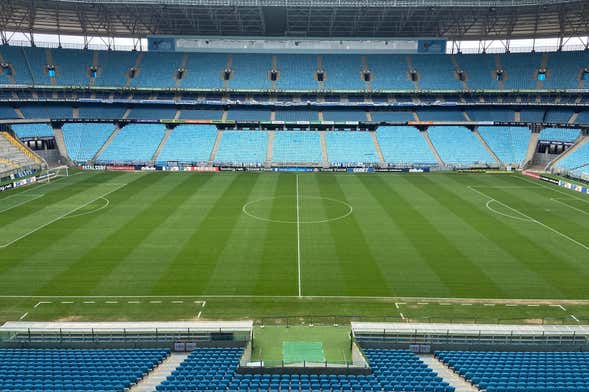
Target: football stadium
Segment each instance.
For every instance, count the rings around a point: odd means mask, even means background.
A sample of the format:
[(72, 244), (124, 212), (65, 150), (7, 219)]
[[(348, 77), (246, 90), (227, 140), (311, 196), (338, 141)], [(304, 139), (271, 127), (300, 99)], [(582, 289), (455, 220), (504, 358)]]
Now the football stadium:
[(0, 391), (78, 391), (328, 392), (589, 392), (589, 3), (585, 0), (401, 0), (2, 0), (0, 8)]

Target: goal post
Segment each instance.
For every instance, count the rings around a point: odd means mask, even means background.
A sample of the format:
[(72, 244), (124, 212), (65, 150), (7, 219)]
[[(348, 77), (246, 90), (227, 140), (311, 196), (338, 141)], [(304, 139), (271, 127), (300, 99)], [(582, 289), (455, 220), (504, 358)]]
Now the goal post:
[(69, 176), (69, 167), (64, 165), (52, 168), (48, 168), (42, 171), (37, 180), (39, 182), (49, 182), (53, 179), (60, 177), (65, 177)]

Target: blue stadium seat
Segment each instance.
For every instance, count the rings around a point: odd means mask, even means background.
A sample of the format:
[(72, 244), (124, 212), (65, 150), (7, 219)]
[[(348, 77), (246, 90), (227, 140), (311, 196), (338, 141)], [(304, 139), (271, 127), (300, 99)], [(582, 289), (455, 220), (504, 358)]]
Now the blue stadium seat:
[(65, 143), (68, 155), (73, 161), (80, 162), (86, 162), (91, 160), (115, 129), (114, 125), (106, 123), (65, 123), (62, 128)]
[(581, 133), (579, 129), (555, 128), (544, 128), (540, 133), (539, 140), (550, 141), (569, 142), (573, 142), (579, 137)]
[(321, 144), (319, 132), (313, 131), (278, 131), (274, 133), (272, 160), (275, 163), (320, 163), (322, 160)]
[(330, 131), (326, 133), (326, 140), (327, 156), (330, 163), (337, 165), (357, 164), (370, 163), (376, 163), (379, 161), (371, 134), (369, 132), (339, 131)]
[(219, 146), (215, 156), (215, 162), (219, 163), (234, 164), (260, 165), (266, 160), (266, 156), (268, 140), (268, 135), (266, 131), (223, 131)]
[(530, 129), (526, 127), (479, 127), (478, 130), (481, 136), (501, 161), (505, 164), (514, 164), (519, 165), (523, 163), (529, 142), (531, 133)]
[(454, 166), (462, 166), (467, 167), (478, 164), (497, 164), (485, 148), (471, 131), (465, 127), (453, 126), (435, 126), (427, 128), (431, 140), (440, 155), (441, 159), (447, 164)]
[(208, 161), (217, 135), (217, 128), (212, 125), (179, 125), (172, 131), (157, 160), (162, 163), (172, 161), (186, 163), (203, 163)]
[(436, 160), (425, 139), (416, 128), (407, 126), (385, 126), (377, 128), (377, 137), (385, 162), (402, 166), (425, 165), (433, 165), (437, 164)]
[(19, 138), (48, 137), (54, 137), (53, 129), (50, 125), (39, 123), (35, 124), (13, 124), (11, 127), (16, 134)]
[(98, 158), (96, 162), (105, 163), (145, 163), (151, 160), (165, 133), (165, 125), (161, 124), (129, 124), (122, 128), (118, 134), (105, 149)]

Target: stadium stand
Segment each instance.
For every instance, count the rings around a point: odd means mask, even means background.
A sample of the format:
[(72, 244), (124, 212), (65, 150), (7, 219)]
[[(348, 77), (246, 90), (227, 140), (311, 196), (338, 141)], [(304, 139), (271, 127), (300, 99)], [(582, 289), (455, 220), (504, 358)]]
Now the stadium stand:
[(217, 135), (217, 128), (212, 125), (178, 125), (171, 133), (158, 158), (158, 162), (164, 162), (175, 161), (185, 163), (200, 163), (208, 161)]
[(263, 163), (266, 158), (266, 153), (268, 141), (268, 134), (264, 131), (247, 131), (240, 130), (236, 131), (223, 131), (222, 137), (220, 141), (218, 149), (215, 156), (215, 162), (222, 163), (257, 165)]
[(568, 123), (574, 112), (573, 110), (561, 109), (552, 109), (546, 111), (545, 120), (548, 123), (557, 123), (564, 124)]
[(589, 111), (583, 111), (578, 114), (578, 115), (575, 122), (577, 124), (589, 124)]
[(324, 121), (333, 121), (337, 122), (352, 121), (367, 121), (366, 111), (361, 110), (348, 109), (344, 110), (324, 110), (323, 115)]
[(130, 81), (130, 86), (141, 87), (161, 87), (170, 88), (176, 86), (176, 74), (181, 65), (182, 56), (168, 53), (146, 52), (143, 57), (137, 71), (137, 76)]
[(583, 168), (580, 172), (585, 172), (588, 168), (584, 166), (589, 165), (589, 142), (585, 141), (585, 142), (573, 151), (563, 158), (557, 162), (556, 168), (559, 168), (571, 170), (572, 169)]
[(449, 109), (424, 109), (416, 111), (418, 116), (421, 121), (467, 121), (462, 111)]
[(223, 114), (223, 110), (207, 109), (180, 109), (180, 119), (203, 119), (220, 120)]
[(418, 164), (435, 164), (436, 160), (425, 139), (416, 128), (403, 126), (380, 126), (377, 131), (377, 137), (385, 162), (404, 166)]
[(379, 161), (371, 135), (367, 132), (353, 132), (331, 131), (326, 133), (326, 142), (328, 161), (335, 165), (357, 164), (366, 163), (376, 163)]
[(544, 128), (540, 133), (539, 140), (550, 141), (569, 142), (573, 142), (579, 137), (581, 133), (579, 129), (554, 128)]
[(318, 121), (318, 114), (316, 111), (304, 110), (275, 110), (275, 119), (278, 121)]
[(322, 160), (321, 142), (319, 132), (309, 131), (283, 131), (279, 132), (275, 132), (272, 148), (272, 161), (275, 163), (320, 163)]
[(504, 89), (536, 89), (537, 83), (535, 76), (536, 71), (540, 68), (542, 54), (538, 53), (512, 53), (499, 55), (500, 62), (505, 72)]
[(361, 56), (355, 55), (323, 55), (322, 58), (323, 69), (325, 73), (324, 89), (329, 90), (366, 90), (366, 84), (361, 78), (362, 63)]
[(13, 124), (11, 127), (12, 129), (19, 138), (48, 137), (54, 137), (53, 129), (50, 125), (41, 123), (38, 124)]
[(0, 349), (0, 390), (20, 392), (37, 390), (70, 392), (81, 391), (122, 391), (136, 383), (170, 354), (168, 349), (98, 349), (94, 350), (86, 349)]
[(409, 76), (409, 70), (407, 56), (399, 55), (372, 55), (367, 57), (368, 68), (372, 74), (371, 86), (373, 90), (413, 90), (415, 87)]
[(497, 68), (495, 55), (487, 54), (481, 54), (477, 55), (471, 54), (465, 55), (456, 55), (455, 57), (460, 69), (466, 73), (466, 80), (469, 89), (477, 90), (488, 89), (499, 89), (499, 84), (496, 77)]
[(231, 66), (232, 76), (229, 82), (230, 89), (250, 89), (248, 90), (262, 89), (269, 90), (272, 86), (271, 81), (269, 77), (269, 73), (272, 68), (272, 56), (263, 54), (233, 54)]
[(428, 132), (431, 140), (440, 155), (441, 159), (448, 165), (465, 166), (480, 164), (494, 164), (496, 163), (488, 152), (471, 131), (464, 127), (456, 126), (433, 126), (428, 128)]
[(62, 128), (66, 148), (70, 159), (76, 162), (85, 162), (90, 161), (104, 144), (115, 128), (113, 124), (97, 123), (65, 123)]
[(227, 68), (227, 54), (192, 53), (187, 55), (186, 71), (184, 76), (179, 83), (179, 87), (186, 88), (203, 88), (218, 89), (223, 88), (222, 72)]
[(127, 108), (123, 107), (114, 105), (85, 105), (79, 107), (79, 118), (84, 119), (100, 119), (113, 120), (122, 118)]
[(414, 68), (418, 74), (418, 82), (420, 90), (463, 90), (462, 82), (456, 78), (455, 71), (451, 56), (445, 55), (435, 55), (422, 56), (412, 56), (412, 63)]
[(233, 109), (228, 111), (227, 118), (228, 120), (243, 121), (270, 121), (271, 111), (264, 109)]
[(125, 126), (105, 149), (98, 158), (96, 162), (103, 163), (145, 163), (151, 160), (165, 133), (165, 126), (162, 124), (130, 124)]
[(0, 106), (0, 119), (13, 119), (18, 118), (18, 117), (13, 107), (7, 106)]
[(104, 86), (108, 87), (117, 86), (125, 86), (128, 78), (130, 69), (134, 67), (137, 59), (137, 52), (107, 51), (97, 51), (99, 64), (100, 64), (94, 84), (97, 86)]
[(6, 132), (0, 132), (0, 172), (4, 172), (22, 167), (29, 166), (42, 163), (40, 162), (42, 161), (23, 146), (11, 135)]
[(574, 52), (562, 52), (548, 53), (548, 62), (547, 66), (548, 74), (546, 79), (544, 82), (544, 88), (548, 89), (565, 88), (577, 88), (579, 83), (582, 70), (589, 64), (589, 57), (586, 51), (576, 51)]
[(318, 90), (318, 83), (315, 78), (315, 74), (317, 70), (317, 56), (313, 55), (295, 55), (281, 54), (277, 56), (277, 66), (279, 73), (279, 77), (276, 83), (277, 89), (286, 90)]
[(88, 50), (64, 49), (54, 48), (56, 49), (51, 49), (53, 61), (56, 68), (56, 80), (57, 84), (75, 86), (87, 86), (90, 82), (90, 68), (93, 64), (93, 52)]
[(371, 111), (372, 121), (379, 122), (401, 122), (414, 121), (415, 119), (412, 112), (404, 111)]
[(173, 119), (176, 114), (176, 107), (164, 106), (148, 105), (146, 106), (136, 107), (131, 110), (127, 118), (134, 119), (152, 120), (169, 119)]
[(173, 391), (193, 389), (200, 390), (224, 390), (250, 392), (255, 391), (419, 391), (430, 391), (453, 392), (454, 388), (445, 382), (430, 369), (414, 354), (407, 350), (388, 350), (374, 349), (364, 350), (373, 370), (373, 375), (286, 374), (237, 374), (236, 369), (242, 353), (242, 349), (234, 348), (202, 348), (194, 351), (167, 379), (157, 386), (156, 391)]
[(507, 109), (483, 108), (470, 108), (466, 110), (471, 120), (476, 121), (490, 121), (513, 122), (515, 119), (515, 111)]
[(73, 117), (72, 107), (64, 105), (42, 105), (29, 104), (25, 105), (21, 105), (19, 108), (25, 117), (29, 119), (65, 119)]
[(520, 110), (520, 120), (523, 122), (527, 122), (542, 123), (544, 120), (544, 118), (546, 110), (544, 109), (524, 109)]
[(478, 130), (481, 136), (491, 149), (504, 164), (515, 164), (519, 165), (523, 163), (527, 150), (531, 133), (529, 128), (525, 127), (479, 127)]
[(589, 353), (585, 352), (492, 352), (438, 351), (434, 355), (448, 366), (480, 389), (489, 392), (515, 391), (521, 392), (585, 391), (589, 389)]

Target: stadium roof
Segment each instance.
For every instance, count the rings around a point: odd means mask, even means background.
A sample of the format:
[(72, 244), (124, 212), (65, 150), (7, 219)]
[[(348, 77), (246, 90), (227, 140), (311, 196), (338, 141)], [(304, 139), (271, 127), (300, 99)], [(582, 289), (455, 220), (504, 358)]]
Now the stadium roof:
[(0, 5), (0, 31), (73, 35), (142, 38), (150, 35), (249, 36), (336, 37), (443, 37), (453, 40), (480, 40), (530, 38), (547, 38), (589, 35), (589, 2), (584, 0), (322, 0), (66, 0), (1, 0)]

